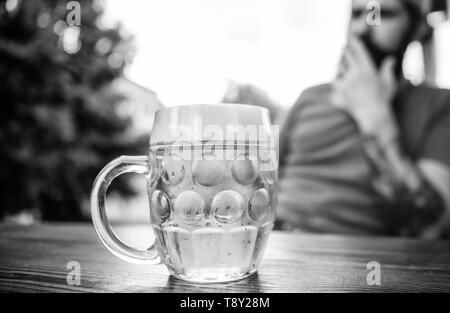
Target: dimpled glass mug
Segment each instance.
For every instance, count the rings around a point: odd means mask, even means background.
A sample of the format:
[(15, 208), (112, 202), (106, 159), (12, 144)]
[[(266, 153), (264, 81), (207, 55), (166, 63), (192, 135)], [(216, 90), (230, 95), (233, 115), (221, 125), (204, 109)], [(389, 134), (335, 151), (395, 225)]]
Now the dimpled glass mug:
[[(192, 282), (221, 282), (237, 280), (255, 273), (260, 262), (270, 233), (274, 225), (277, 196), (277, 158), (274, 140), (277, 128), (271, 125), (268, 110), (258, 107), (246, 105), (218, 104), (214, 105), (193, 105), (165, 108), (157, 111), (150, 141), (149, 156), (123, 156), (111, 162), (99, 174), (93, 186), (91, 198), (91, 210), (93, 222), (99, 236), (106, 247), (115, 255), (124, 260), (134, 263), (153, 264), (164, 263), (173, 276)], [(147, 177), (151, 224), (156, 238), (154, 243), (148, 250), (139, 250), (124, 244), (113, 232), (105, 211), (105, 199), (107, 188), (114, 178), (128, 172), (143, 174)]]

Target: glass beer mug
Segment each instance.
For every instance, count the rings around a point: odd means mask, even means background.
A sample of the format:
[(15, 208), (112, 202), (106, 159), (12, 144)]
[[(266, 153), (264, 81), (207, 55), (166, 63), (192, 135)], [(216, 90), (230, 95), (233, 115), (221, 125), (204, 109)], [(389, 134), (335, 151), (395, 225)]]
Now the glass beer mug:
[[(274, 225), (277, 196), (277, 150), (275, 146), (276, 128), (271, 125), (268, 109), (246, 105), (218, 104), (214, 105), (195, 105), (165, 108), (157, 111), (151, 136), (148, 156), (122, 156), (108, 164), (99, 174), (93, 186), (91, 198), (91, 211), (94, 226), (104, 245), (115, 255), (124, 260), (134, 263), (153, 264), (164, 263), (174, 277), (193, 282), (221, 282), (237, 280), (255, 273), (260, 262), (270, 233)], [(156, 238), (154, 243), (148, 250), (140, 250), (123, 243), (115, 234), (107, 218), (105, 207), (105, 198), (107, 189), (113, 179), (126, 172), (143, 174), (147, 177), (151, 224)]]

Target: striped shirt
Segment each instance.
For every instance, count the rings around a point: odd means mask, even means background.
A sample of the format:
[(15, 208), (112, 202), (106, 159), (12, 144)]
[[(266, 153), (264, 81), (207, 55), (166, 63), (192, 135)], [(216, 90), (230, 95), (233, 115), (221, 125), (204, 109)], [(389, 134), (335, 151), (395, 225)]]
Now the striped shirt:
[[(310, 89), (303, 93), (291, 111), (282, 129), (280, 140), (280, 168), (278, 218), (281, 222), (286, 221), (303, 231), (325, 233), (389, 235), (396, 234), (398, 225), (392, 223), (395, 208), (390, 207), (373, 187), (372, 181), (374, 177), (373, 169), (366, 157), (361, 144), (359, 131), (355, 121), (345, 112), (334, 107), (331, 100), (331, 85), (322, 85)], [(413, 86), (406, 83), (399, 91), (394, 101), (393, 106), (400, 129), (402, 143), (407, 154), (413, 161), (424, 158), (437, 160), (450, 166), (450, 91), (426, 86)]]

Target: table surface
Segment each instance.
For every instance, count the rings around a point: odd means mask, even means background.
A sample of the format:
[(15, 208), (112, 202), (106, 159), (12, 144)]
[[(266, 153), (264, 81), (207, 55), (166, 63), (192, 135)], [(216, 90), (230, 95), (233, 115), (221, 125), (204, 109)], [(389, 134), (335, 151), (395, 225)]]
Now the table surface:
[[(91, 224), (40, 224), (31, 226), (20, 226), (6, 225), (0, 226), (0, 291), (21, 292), (226, 292), (256, 292), (431, 292), (450, 291), (450, 242), (411, 240), (410, 239), (353, 237), (274, 232), (270, 236), (268, 246), (258, 273), (248, 278), (236, 282), (216, 284), (192, 284), (171, 277), (164, 265), (149, 266), (129, 264), (115, 257), (102, 245)], [(151, 228), (143, 226), (123, 226), (115, 228), (122, 238), (141, 238), (143, 242), (149, 238), (147, 234), (151, 234)], [(70, 261), (78, 261), (81, 267), (81, 286), (71, 286), (67, 285), (68, 265)], [(369, 286), (367, 280), (368, 273), (367, 264), (372, 261), (380, 262), (381, 285)]]

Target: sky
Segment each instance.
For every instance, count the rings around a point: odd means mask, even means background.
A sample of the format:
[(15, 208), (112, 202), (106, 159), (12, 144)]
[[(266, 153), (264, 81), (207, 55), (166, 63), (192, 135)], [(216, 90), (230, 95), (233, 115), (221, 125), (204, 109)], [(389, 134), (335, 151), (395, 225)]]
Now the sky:
[[(141, 1), (106, 0), (105, 23), (121, 22), (127, 32), (134, 35), (136, 52), (133, 63), (125, 70), (128, 78), (156, 92), (161, 102), (166, 106), (199, 103), (219, 103), (225, 92), (228, 81), (252, 84), (265, 90), (274, 101), (284, 107), (289, 108), (305, 88), (331, 80), (335, 76), (336, 66), (345, 43), (345, 34), (349, 10), (349, 0), (152, 0)], [(440, 42), (438, 60), (445, 70), (438, 70), (438, 81), (442, 86), (450, 87), (450, 59), (443, 55), (450, 56), (450, 27), (448, 23), (439, 33), (440, 38), (449, 38)], [(419, 68), (415, 59), (406, 63), (413, 74)]]
[(348, 1), (312, 0), (157, 0), (138, 1), (106, 0), (106, 18), (111, 24), (115, 21), (121, 22), (126, 30), (135, 36), (136, 54), (133, 62), (126, 72), (127, 77), (156, 92), (163, 104), (167, 106), (197, 103), (215, 103), (221, 100), (226, 90), (227, 82), (232, 81), (253, 84), (265, 90), (273, 100), (285, 107), (290, 107), (302, 91), (309, 86), (330, 80), (334, 75), (337, 62), (344, 43), (348, 6)]

